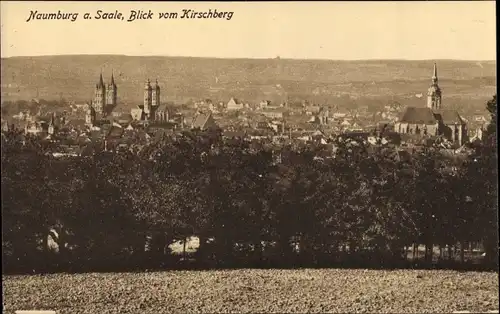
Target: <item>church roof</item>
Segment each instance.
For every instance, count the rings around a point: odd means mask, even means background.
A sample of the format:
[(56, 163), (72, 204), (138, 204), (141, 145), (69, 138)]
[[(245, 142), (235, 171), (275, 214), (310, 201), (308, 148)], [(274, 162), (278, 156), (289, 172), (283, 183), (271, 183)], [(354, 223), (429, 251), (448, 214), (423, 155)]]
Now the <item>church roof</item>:
[(193, 122), (192, 127), (194, 129), (198, 128), (203, 129), (207, 127), (207, 125), (211, 118), (211, 113), (201, 113), (195, 118)]
[(420, 107), (407, 107), (400, 121), (404, 123), (421, 124), (433, 124), (437, 123), (437, 120), (430, 108)]
[(436, 119), (440, 120), (444, 124), (455, 124), (464, 125), (466, 124), (464, 120), (462, 118), (457, 111), (453, 110), (439, 110), (434, 113)]
[(168, 106), (165, 104), (163, 104), (159, 106), (158, 107), (156, 110), (156, 112), (168, 112), (169, 110), (168, 111)]

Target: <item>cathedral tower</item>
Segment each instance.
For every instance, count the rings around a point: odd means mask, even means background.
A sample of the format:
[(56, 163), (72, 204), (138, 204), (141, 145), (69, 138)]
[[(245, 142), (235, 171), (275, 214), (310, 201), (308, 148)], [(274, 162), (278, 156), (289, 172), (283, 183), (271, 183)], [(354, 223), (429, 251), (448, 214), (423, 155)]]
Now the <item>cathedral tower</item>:
[(150, 82), (149, 78), (146, 82), (144, 90), (144, 112), (149, 119), (152, 110), (151, 105), (152, 107), (152, 87), (150, 83)]
[(428, 90), (427, 97), (427, 107), (433, 110), (437, 110), (441, 109), (441, 91), (438, 85), (437, 67), (435, 62), (434, 64), (434, 69), (432, 79), (432, 83)]
[(113, 107), (116, 106), (117, 96), (117, 87), (114, 81), (114, 76), (112, 72), (111, 80), (110, 84), (108, 84), (107, 90), (106, 105), (113, 106)]
[(152, 92), (152, 107), (157, 108), (159, 105), (160, 107), (160, 88), (158, 84), (158, 80), (156, 80), (155, 86), (153, 91)]
[(96, 111), (101, 114), (104, 113), (105, 106), (106, 102), (106, 94), (105, 87), (102, 76), (101, 72), (99, 81), (95, 88), (95, 94), (94, 98), (93, 105)]

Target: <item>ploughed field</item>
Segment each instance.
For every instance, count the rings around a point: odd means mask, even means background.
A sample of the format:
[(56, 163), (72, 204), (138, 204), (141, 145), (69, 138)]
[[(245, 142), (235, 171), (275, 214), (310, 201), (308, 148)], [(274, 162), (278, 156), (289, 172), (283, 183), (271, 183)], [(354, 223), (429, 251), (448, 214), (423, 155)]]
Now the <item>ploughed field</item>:
[(3, 276), (3, 308), (8, 314), (18, 310), (55, 310), (59, 313), (111, 313), (240, 312), (335, 312), (351, 313), (359, 312), (413, 313), (432, 312), (450, 313), (454, 311), (467, 310), (473, 312), (485, 312), (498, 309), (499, 294), (498, 289), (498, 273), (425, 270), (397, 270), (393, 271), (338, 269), (265, 270), (246, 270), (194, 271), (175, 271), (132, 273), (103, 273)]

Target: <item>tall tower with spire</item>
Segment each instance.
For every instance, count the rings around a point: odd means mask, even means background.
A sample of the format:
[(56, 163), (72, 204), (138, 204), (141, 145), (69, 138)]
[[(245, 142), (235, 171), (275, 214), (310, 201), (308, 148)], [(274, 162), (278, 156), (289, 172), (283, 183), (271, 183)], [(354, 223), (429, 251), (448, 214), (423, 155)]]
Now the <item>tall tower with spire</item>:
[(144, 91), (144, 112), (149, 119), (149, 115), (150, 116), (152, 110), (151, 105), (152, 107), (152, 87), (150, 83), (150, 80), (148, 79), (145, 84)]
[(104, 112), (104, 108), (106, 103), (106, 90), (101, 72), (99, 81), (95, 88), (95, 94), (93, 102), (93, 105), (96, 111), (101, 114)]
[(441, 109), (441, 90), (438, 84), (437, 66), (434, 62), (434, 67), (432, 79), (432, 83), (428, 90), (427, 97), (427, 107), (433, 110), (437, 110)]
[(111, 78), (111, 82), (108, 84), (107, 89), (106, 105), (113, 106), (113, 107), (116, 106), (117, 94), (117, 87), (114, 80), (114, 76), (112, 72)]
[(158, 80), (156, 80), (154, 88), (152, 92), (152, 107), (155, 108), (159, 107), (160, 105), (160, 88), (158, 82)]

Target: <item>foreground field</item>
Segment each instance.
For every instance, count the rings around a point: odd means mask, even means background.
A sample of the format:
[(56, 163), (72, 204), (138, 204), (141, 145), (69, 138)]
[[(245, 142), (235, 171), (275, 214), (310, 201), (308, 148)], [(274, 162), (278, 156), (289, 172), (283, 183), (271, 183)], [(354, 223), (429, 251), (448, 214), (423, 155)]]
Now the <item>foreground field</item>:
[(306, 270), (244, 270), (222, 271), (182, 271), (135, 273), (79, 274), (73, 275), (63, 274), (39, 276), (3, 276), (3, 309), (8, 313), (17, 310), (56, 310), (60, 313), (147, 313), (200, 312), (381, 312), (415, 313), (430, 312), (451, 312), (461, 310), (484, 312), (498, 308), (498, 273), (480, 273), (472, 272), (403, 270), (391, 271), (367, 270)]

